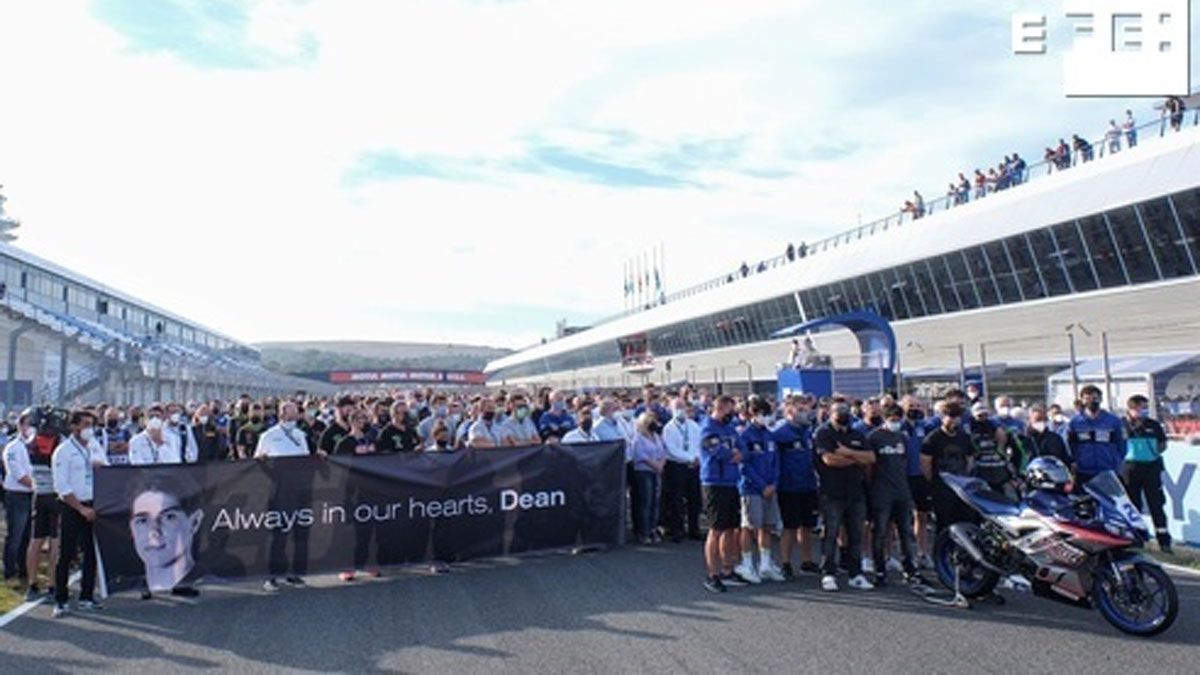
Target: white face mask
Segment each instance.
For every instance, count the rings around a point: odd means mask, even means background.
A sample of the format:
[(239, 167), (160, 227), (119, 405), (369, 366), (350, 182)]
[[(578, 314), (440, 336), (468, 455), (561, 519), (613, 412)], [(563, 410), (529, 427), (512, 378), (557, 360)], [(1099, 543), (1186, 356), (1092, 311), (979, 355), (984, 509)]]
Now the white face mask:
[(294, 429), (297, 424), (293, 421), (284, 421), (279, 424), (284, 430), (290, 431)]
[(201, 416), (197, 419), (199, 419), (199, 424), (204, 425), (208, 424), (210, 418), (207, 416)]
[(1010, 408), (1006, 406), (1002, 406), (997, 408), (997, 412), (998, 416), (1005, 417), (1009, 416), (1010, 412)]
[(1056, 413), (1053, 417), (1053, 421), (1057, 424), (1062, 424), (1065, 420), (1065, 416), (1061, 413)]
[(92, 427), (88, 427), (81, 430), (80, 435), (81, 439), (86, 443), (91, 441), (94, 437), (94, 431)]
[(687, 413), (685, 409), (676, 409), (674, 412), (674, 418), (681, 422), (687, 419)]
[(1031, 423), (1031, 427), (1040, 433), (1041, 432), (1045, 431), (1047, 425), (1045, 421), (1036, 421)]
[(36, 437), (36, 429), (32, 427), (27, 427), (22, 436), (22, 437), (26, 443), (32, 442)]
[(887, 420), (884, 425), (887, 430), (894, 432), (899, 432), (902, 427), (902, 422), (898, 421)]
[(174, 412), (169, 415), (170, 423), (174, 425), (180, 424), (181, 416), (178, 412)]
[(770, 416), (765, 415), (758, 415), (755, 419), (758, 425), (765, 427), (770, 425), (771, 420)]
[(146, 423), (146, 428), (151, 431), (157, 431), (162, 429), (163, 425), (161, 418), (155, 417), (151, 417)]

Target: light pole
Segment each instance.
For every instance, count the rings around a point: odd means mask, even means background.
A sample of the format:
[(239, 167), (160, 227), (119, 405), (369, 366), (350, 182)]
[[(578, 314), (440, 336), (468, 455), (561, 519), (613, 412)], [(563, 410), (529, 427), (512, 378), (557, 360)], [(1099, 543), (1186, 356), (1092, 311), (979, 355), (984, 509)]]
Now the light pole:
[(747, 378), (748, 396), (753, 394), (753, 370), (751, 364), (744, 359), (739, 359), (738, 364), (746, 367), (747, 373)]

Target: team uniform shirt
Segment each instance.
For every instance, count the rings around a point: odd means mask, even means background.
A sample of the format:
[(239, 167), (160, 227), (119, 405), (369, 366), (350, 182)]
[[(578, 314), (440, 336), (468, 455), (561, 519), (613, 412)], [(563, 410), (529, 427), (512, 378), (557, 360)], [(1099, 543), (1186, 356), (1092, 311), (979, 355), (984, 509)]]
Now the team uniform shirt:
[(885, 428), (880, 428), (872, 432), (867, 438), (868, 448), (875, 454), (876, 460), (871, 472), (870, 489), (875, 504), (883, 505), (892, 500), (899, 499), (911, 501), (912, 497), (908, 480), (908, 436), (901, 431), (891, 431)]
[(780, 470), (779, 474), (778, 491), (788, 493), (812, 492), (818, 489), (817, 475), (813, 462), (813, 454), (811, 440), (811, 427), (807, 425), (797, 425), (785, 420), (775, 426), (772, 433), (779, 459)]
[(148, 431), (140, 432), (130, 441), (128, 459), (130, 465), (178, 464), (183, 461), (177, 443), (178, 437), (172, 438), (169, 431), (163, 428), (163, 440), (161, 444), (154, 443), (151, 439)]
[(186, 423), (181, 423), (172, 425), (165, 425), (163, 429), (164, 436), (170, 436), (180, 449), (181, 458), (188, 463), (195, 463), (199, 455), (197, 443), (193, 434), (191, 425)]
[[(515, 415), (504, 421), (503, 428), (505, 435), (513, 441), (517, 446), (534, 445), (541, 443), (542, 437), (532, 419), (528, 416), (519, 421)], [(556, 434), (561, 439), (564, 434), (560, 435)]]
[(995, 435), (1000, 426), (997, 422), (990, 419), (984, 420), (970, 419), (965, 429), (975, 445), (976, 451), (976, 457), (974, 465), (974, 474), (989, 484), (996, 485), (1009, 478), (1008, 462), (1005, 452), (1005, 448), (999, 447), (995, 440)]
[[(352, 435), (343, 436), (334, 449), (332, 454), (343, 455), (370, 454), (367, 449), (374, 445), (378, 452), (378, 447), (370, 436), (364, 433), (362, 436), (357, 438)], [(389, 450), (388, 452), (395, 452), (395, 450)], [(360, 452), (359, 448), (364, 449)]]
[(1167, 445), (1167, 438), (1162, 426), (1158, 421), (1148, 418), (1137, 420), (1136, 424), (1126, 419), (1125, 431), (1126, 435), (1126, 447), (1125, 462), (1150, 463), (1161, 461), (1161, 456)]
[(739, 494), (743, 496), (761, 496), (768, 486), (777, 486), (779, 477), (779, 462), (773, 435), (769, 428), (751, 424), (741, 435), (739, 440), (743, 451), (742, 461), (739, 465), (739, 479), (738, 484)]
[(33, 489), (21, 483), (21, 479), (27, 477), (33, 479), (32, 472), (33, 468), (27, 445), (23, 439), (18, 436), (4, 446), (3, 455), (3, 463), (4, 475), (3, 486), (5, 491), (13, 493), (27, 494), (32, 493)]
[(107, 426), (96, 430), (101, 444), (111, 465), (119, 465), (128, 464), (129, 443), (133, 435), (128, 428), (119, 425)]
[(299, 429), (286, 430), (281, 424), (276, 424), (260, 435), (254, 453), (254, 458), (308, 456), (309, 454), (306, 438)]
[(648, 408), (643, 404), (637, 406), (634, 410), (634, 418), (639, 417), (648, 410), (653, 413), (660, 423), (664, 425), (671, 420), (672, 414), (666, 407), (656, 403)]
[[(593, 432), (585, 432), (581, 427), (577, 427), (566, 434), (560, 441), (564, 444), (577, 444), (594, 442), (600, 440)], [(594, 426), (593, 431), (597, 428)]]
[[(862, 466), (857, 464), (846, 467), (831, 467), (822, 461), (818, 464), (821, 481), (821, 494), (836, 500), (855, 501), (865, 499), (864, 486), (865, 475)], [(814, 447), (819, 457), (828, 454), (834, 454), (840, 445), (856, 451), (864, 451), (868, 450), (865, 436), (857, 429), (838, 430), (831, 424), (826, 424), (817, 431), (814, 440)]]
[(921, 447), (928, 432), (924, 419), (910, 420), (906, 419), (903, 423), (903, 432), (906, 437), (906, 472), (909, 477), (919, 477), (923, 476), (920, 459)]
[(702, 486), (719, 486), (736, 487), (740, 479), (738, 465), (733, 462), (733, 453), (741, 450), (740, 440), (733, 421), (727, 424), (723, 424), (715, 418), (710, 418), (701, 433), (700, 477)]
[(592, 432), (596, 439), (602, 441), (606, 441), (627, 440), (627, 436), (615, 417), (600, 417), (599, 421), (595, 423)]
[(457, 421), (448, 415), (440, 416), (434, 414), (421, 420), (417, 427), (417, 432), (423, 442), (429, 442), (431, 437), (432, 431), (435, 423), (439, 420), (443, 422), (448, 430), (451, 437), (455, 435), (457, 428)]
[(699, 462), (701, 450), (701, 428), (699, 424), (688, 418), (681, 421), (673, 417), (663, 428), (662, 437), (667, 449), (668, 460), (677, 463), (688, 465)]
[(494, 420), (490, 423), (481, 418), (471, 425), (468, 435), (468, 444), (472, 444), (477, 439), (483, 439), (490, 442), (495, 447), (503, 446), (507, 436), (501, 423)]
[(1077, 472), (1090, 476), (1110, 470), (1120, 473), (1126, 453), (1126, 449), (1123, 436), (1123, 422), (1108, 411), (1100, 410), (1094, 418), (1084, 414), (1079, 414), (1072, 418), (1068, 426), (1068, 441), (1072, 454), (1076, 458)]
[(420, 448), (421, 442), (418, 433), (408, 424), (402, 429), (390, 424), (381, 430), (374, 442), (376, 451), (382, 453), (413, 452)]
[(1073, 460), (1066, 443), (1062, 436), (1048, 427), (1040, 432), (1030, 426), (1025, 435), (1027, 445), (1032, 454), (1031, 458), (1051, 456), (1056, 457), (1068, 465), (1072, 464)]
[(261, 434), (263, 433), (266, 428), (261, 422), (246, 422), (239, 426), (236, 435), (236, 445), (251, 453), (258, 447)]
[(325, 430), (321, 435), (317, 445), (318, 449), (330, 454), (334, 454), (340, 442), (350, 434), (350, 430), (337, 421), (333, 421)]
[(542, 413), (537, 423), (537, 429), (542, 440), (550, 436), (554, 436), (561, 438), (569, 431), (575, 427), (576, 423), (572, 415), (564, 410), (560, 412), (552, 410)]
[(92, 442), (86, 447), (73, 437), (69, 437), (54, 450), (51, 462), (54, 492), (61, 498), (72, 494), (81, 502), (87, 503), (93, 500), (95, 465), (107, 465), (107, 458), (98, 443)]
[(932, 470), (934, 482), (939, 482), (943, 473), (961, 476), (967, 475), (971, 459), (975, 454), (975, 449), (970, 436), (958, 426), (953, 433), (947, 433), (944, 428), (939, 427), (926, 436), (921, 449), (922, 455), (931, 457), (933, 461)]

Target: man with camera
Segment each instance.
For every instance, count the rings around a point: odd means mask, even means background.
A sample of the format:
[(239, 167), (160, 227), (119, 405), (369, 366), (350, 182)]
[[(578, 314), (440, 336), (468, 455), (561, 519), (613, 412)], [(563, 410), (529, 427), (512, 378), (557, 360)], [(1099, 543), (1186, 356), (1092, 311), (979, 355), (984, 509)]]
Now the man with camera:
[(62, 549), (55, 569), (55, 606), (52, 617), (59, 618), (68, 614), (68, 577), (70, 566), (77, 552), (82, 548), (83, 556), (81, 568), (82, 575), (78, 607), (83, 610), (98, 610), (103, 606), (94, 599), (97, 569), (97, 562), (94, 541), (94, 523), (97, 515), (92, 506), (95, 467), (108, 463), (98, 444), (93, 443), (95, 419), (91, 413), (78, 410), (71, 413), (69, 421), (70, 435), (54, 450), (51, 461), (54, 489), (61, 504)]

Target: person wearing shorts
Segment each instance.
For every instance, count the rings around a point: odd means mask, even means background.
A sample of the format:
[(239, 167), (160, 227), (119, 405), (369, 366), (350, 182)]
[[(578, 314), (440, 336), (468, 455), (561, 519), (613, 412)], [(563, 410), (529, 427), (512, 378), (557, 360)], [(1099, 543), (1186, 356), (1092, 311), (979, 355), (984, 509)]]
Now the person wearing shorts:
[[(778, 456), (770, 426), (772, 421), (770, 404), (764, 399), (752, 395), (748, 402), (748, 411), (752, 420), (740, 436), (744, 455), (739, 467), (740, 474), (738, 488), (741, 499), (742, 519), (741, 547), (742, 559), (734, 573), (751, 583), (760, 583), (764, 580), (784, 581), (783, 573), (772, 560), (772, 531), (778, 530), (781, 526), (777, 495), (779, 470)], [(754, 565), (754, 545), (757, 540), (759, 551), (759, 566)]]
[(34, 492), (32, 514), (32, 532), (27, 551), (26, 565), (29, 582), (26, 597), (28, 601), (39, 599), (41, 595), (38, 583), (38, 563), (44, 543), (49, 539), (49, 555), (48, 566), (51, 582), (48, 592), (53, 595), (53, 575), (59, 556), (59, 501), (54, 489), (50, 459), (57, 440), (57, 435), (39, 435), (35, 439), (37, 450), (31, 450), (32, 475), (34, 480)]
[(738, 529), (741, 518), (737, 484), (740, 477), (738, 465), (743, 459), (733, 413), (734, 401), (730, 396), (720, 396), (714, 405), (711, 416), (705, 422), (701, 434), (700, 474), (705, 511), (710, 525), (705, 546), (707, 577), (704, 583), (705, 589), (716, 593), (725, 592), (727, 583), (738, 584), (732, 570), (738, 547)]
[(795, 397), (785, 405), (785, 418), (772, 431), (779, 459), (780, 472), (778, 500), (783, 529), (780, 554), (782, 561), (781, 570), (785, 579), (795, 577), (791, 561), (793, 548), (798, 544), (800, 551), (800, 571), (816, 575), (820, 570), (813, 560), (813, 528), (818, 524), (819, 502), (818, 482), (813, 462), (811, 440), (812, 436), (811, 413), (807, 399)]

